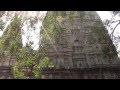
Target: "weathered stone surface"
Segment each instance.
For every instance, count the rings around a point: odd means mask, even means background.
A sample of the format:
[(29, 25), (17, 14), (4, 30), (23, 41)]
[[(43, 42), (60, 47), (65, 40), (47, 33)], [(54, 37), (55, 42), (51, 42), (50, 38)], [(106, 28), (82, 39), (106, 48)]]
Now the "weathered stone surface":
[(5, 11), (0, 11), (0, 16), (1, 18), (4, 13), (5, 15)]
[[(92, 11), (49, 11), (46, 16), (43, 22), (43, 27), (41, 36), (42, 35), (46, 35), (46, 36), (42, 41), (42, 43), (46, 45), (48, 47), (47, 50), (48, 55), (53, 61), (55, 65), (55, 68), (62, 69), (60, 68), (71, 69), (91, 68), (95, 66), (101, 65), (105, 65), (118, 64), (120, 63), (118, 58), (116, 50), (109, 36), (107, 31), (104, 26), (100, 18), (96, 12)], [(74, 78), (78, 78), (74, 75), (73, 76)], [(61, 77), (61, 78), (63, 77), (59, 76), (57, 77)]]

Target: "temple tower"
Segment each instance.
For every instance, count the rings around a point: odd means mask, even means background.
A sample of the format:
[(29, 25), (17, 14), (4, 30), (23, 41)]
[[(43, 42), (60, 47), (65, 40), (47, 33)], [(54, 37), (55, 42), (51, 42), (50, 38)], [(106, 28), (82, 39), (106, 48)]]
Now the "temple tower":
[[(80, 70), (100, 67), (101, 68), (111, 66), (116, 66), (119, 64), (119, 60), (117, 54), (116, 49), (112, 42), (112, 41), (109, 36), (108, 32), (104, 26), (98, 14), (94, 11), (48, 11), (46, 16), (43, 22), (43, 26), (41, 32), (42, 40), (42, 44), (43, 44), (47, 47), (47, 51), (46, 52), (53, 62), (55, 66), (54, 65), (55, 72), (59, 72), (56, 74), (55, 74), (52, 69), (51, 73), (48, 69), (48, 73), (47, 71), (46, 76), (48, 78), (85, 78), (85, 74), (87, 78), (89, 77), (87, 73), (86, 74), (84, 72), (84, 76), (83, 75)], [(75, 71), (76, 69), (76, 75), (74, 72), (74, 75), (71, 73)], [(69, 74), (65, 74), (68, 70)], [(103, 78), (101, 77), (97, 76), (100, 78)], [(63, 71), (63, 75), (62, 73)]]

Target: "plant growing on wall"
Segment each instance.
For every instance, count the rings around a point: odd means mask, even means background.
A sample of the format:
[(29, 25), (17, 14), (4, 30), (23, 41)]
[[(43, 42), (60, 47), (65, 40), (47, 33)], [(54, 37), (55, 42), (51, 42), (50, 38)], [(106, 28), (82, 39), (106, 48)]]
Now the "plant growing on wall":
[[(26, 44), (27, 45), (23, 47), (22, 42), (22, 28), (24, 24), (23, 23), (28, 19), (24, 19), (23, 21), (23, 17), (21, 17), (17, 14), (15, 14), (15, 15), (12, 19), (10, 23), (5, 30), (2, 37), (0, 39), (0, 50), (5, 52), (3, 54), (1, 51), (1, 55), (4, 56), (4, 57), (0, 57), (1, 60), (3, 60), (3, 58), (7, 56), (13, 57), (14, 56), (15, 56), (16, 64), (12, 69), (14, 77), (15, 78), (17, 78), (21, 79), (21, 78), (25, 79), (30, 78), (41, 78), (42, 73), (41, 75), (43, 69), (48, 67), (48, 66), (52, 64), (51, 61), (46, 55), (44, 46), (42, 46), (37, 50), (33, 50), (32, 45), (34, 43), (29, 40), (27, 41), (30, 41)], [(30, 17), (29, 21), (30, 19), (30, 27), (33, 28), (34, 28), (37, 21), (37, 19), (36, 18), (32, 19)], [(1, 21), (1, 30), (3, 26), (2, 22)]]

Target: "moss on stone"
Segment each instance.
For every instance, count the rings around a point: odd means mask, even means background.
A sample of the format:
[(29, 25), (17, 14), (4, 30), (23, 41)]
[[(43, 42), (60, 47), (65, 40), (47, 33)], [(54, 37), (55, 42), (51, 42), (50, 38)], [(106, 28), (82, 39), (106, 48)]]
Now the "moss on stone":
[(115, 47), (113, 43), (112, 44), (112, 40), (111, 40), (109, 35), (108, 32), (105, 27), (98, 27), (94, 26), (92, 29), (94, 34), (95, 33), (97, 35), (98, 39), (98, 43), (100, 43), (102, 47), (103, 57), (104, 58), (109, 58), (112, 57), (110, 58), (117, 56), (117, 52)]
[(70, 11), (69, 14), (69, 19), (72, 20), (73, 20), (74, 16), (74, 11)]
[(96, 39), (92, 36), (89, 36), (88, 38), (89, 44), (95, 44), (96, 43)]
[(45, 37), (43, 38), (48, 40), (49, 39), (54, 39), (55, 41), (60, 38), (61, 34), (63, 30), (61, 26), (60, 27), (60, 22), (61, 24), (64, 18), (61, 16), (60, 15), (59, 11), (54, 11), (56, 12), (48, 12), (43, 22), (43, 25), (44, 29), (42, 29), (41, 33), (42, 31), (42, 37)]
[(56, 20), (60, 23), (65, 19), (61, 16), (57, 16)]

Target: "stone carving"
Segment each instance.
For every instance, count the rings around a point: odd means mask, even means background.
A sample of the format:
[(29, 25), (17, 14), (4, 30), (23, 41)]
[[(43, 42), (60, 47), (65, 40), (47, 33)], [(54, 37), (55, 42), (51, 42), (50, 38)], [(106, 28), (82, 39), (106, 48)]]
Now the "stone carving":
[[(63, 13), (65, 14), (66, 12), (66, 16), (62, 16), (63, 19), (64, 17), (64, 21), (60, 24), (63, 29), (64, 27), (64, 32), (61, 34), (64, 36), (59, 38), (63, 38), (65, 39), (61, 39), (61, 44), (59, 43), (62, 47), (61, 50), (64, 55), (58, 53), (59, 57), (55, 59), (54, 57), (53, 61), (55, 61), (57, 60), (56, 64), (61, 66), (61, 61), (63, 60), (61, 69), (62, 68), (66, 69), (65, 70), (69, 68), (69, 74), (63, 70), (64, 71), (59, 71), (58, 73), (61, 73), (61, 74), (58, 74), (58, 77), (61, 78), (104, 78), (97, 73), (100, 71), (92, 72), (87, 72), (81, 73), (83, 72), (78, 70), (80, 69), (84, 69), (88, 68), (89, 69), (94, 67), (98, 67), (96, 66), (99, 65), (103, 64), (104, 66), (104, 64), (109, 66), (110, 64), (108, 59), (103, 57), (105, 53), (103, 51), (104, 47), (103, 43), (100, 42), (103, 42), (98, 40), (101, 38), (99, 34), (100, 34), (99, 30), (101, 30), (105, 33), (108, 33), (104, 30), (103, 26), (104, 27), (99, 17), (96, 12), (92, 11), (62, 11), (58, 13), (53, 11), (51, 11), (47, 13), (46, 17), (51, 15), (48, 13), (52, 13), (52, 15), (54, 15), (58, 16)], [(110, 78), (111, 74), (110, 76), (106, 76), (108, 75), (107, 71), (106, 74), (103, 75), (105, 79), (106, 77)], [(73, 75), (74, 71), (75, 73), (76, 71), (72, 69), (77, 68), (77, 73)], [(65, 72), (63, 74), (66, 73), (67, 77), (64, 75), (62, 76), (61, 72)], [(44, 20), (43, 23), (43, 27), (46, 22), (48, 20)], [(117, 57), (117, 54), (113, 56), (113, 57), (113, 62), (115, 58), (114, 57)], [(119, 64), (119, 60), (115, 60), (117, 61), (115, 62)], [(50, 74), (54, 76), (54, 72), (51, 72), (52, 73)], [(108, 40), (105, 40), (106, 44)], [(105, 37), (110, 37), (106, 34), (107, 36)], [(114, 46), (112, 43), (110, 44), (113, 46)], [(102, 72), (101, 74), (102, 74), (106, 72)], [(68, 77), (71, 75), (73, 77)], [(71, 18), (66, 18), (66, 17), (70, 17)], [(60, 51), (57, 48), (58, 52)], [(56, 77), (54, 78), (57, 78), (57, 75)], [(116, 73), (115, 75), (117, 76)], [(108, 45), (107, 43), (106, 45)], [(65, 44), (65, 48), (64, 46)], [(49, 52), (48, 54), (50, 54)], [(47, 71), (49, 72), (51, 71)], [(112, 76), (111, 78), (113, 78)], [(110, 38), (109, 39), (110, 41)], [(82, 74), (79, 74), (80, 73)]]

